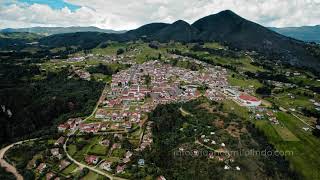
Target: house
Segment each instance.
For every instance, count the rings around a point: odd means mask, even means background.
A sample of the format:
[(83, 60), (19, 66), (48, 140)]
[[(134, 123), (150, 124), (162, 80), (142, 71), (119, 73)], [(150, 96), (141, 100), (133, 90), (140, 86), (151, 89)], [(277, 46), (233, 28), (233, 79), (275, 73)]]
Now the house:
[(71, 164), (70, 162), (66, 160), (62, 160), (59, 165), (59, 170), (63, 170), (64, 169)]
[(123, 158), (123, 163), (127, 163), (130, 162), (130, 158)]
[(38, 169), (36, 169), (38, 173), (42, 173), (47, 166), (45, 163), (41, 163), (37, 168)]
[(110, 142), (110, 140), (106, 139), (100, 142), (100, 144), (104, 146), (109, 146)]
[(117, 143), (114, 143), (112, 146), (112, 151), (114, 149), (121, 148), (121, 144)]
[(100, 130), (101, 126), (101, 123), (91, 123), (87, 124), (80, 124), (80, 132), (89, 133), (96, 133)]
[(145, 163), (144, 159), (139, 159), (138, 162), (139, 167), (140, 166), (144, 166), (145, 164)]
[(50, 151), (52, 155), (52, 156), (56, 157), (56, 156), (60, 155), (59, 148), (54, 148), (50, 150)]
[(236, 166), (236, 170), (239, 171), (241, 170), (239, 166)]
[(100, 166), (101, 169), (108, 171), (112, 171), (111, 167), (112, 163), (113, 162), (107, 161), (103, 162)]
[(127, 151), (125, 155), (126, 158), (130, 158), (133, 154), (131, 151)]
[(166, 180), (166, 178), (165, 177), (161, 175), (162, 176), (157, 177), (157, 180)]
[(54, 173), (50, 172), (46, 174), (46, 180), (50, 180), (56, 175)]
[(61, 124), (57, 127), (59, 132), (64, 132), (68, 129), (69, 129), (70, 126), (67, 124)]
[(118, 165), (116, 168), (116, 173), (122, 173), (124, 170), (126, 166), (127, 165), (121, 165), (123, 166)]
[(87, 156), (86, 156), (85, 160), (88, 164), (93, 165), (97, 164), (99, 159), (99, 157), (93, 155), (89, 155)]
[(224, 167), (225, 170), (229, 170), (230, 168), (230, 166), (226, 165)]
[(65, 141), (65, 137), (61, 136), (54, 144), (56, 146), (63, 145), (64, 141)]

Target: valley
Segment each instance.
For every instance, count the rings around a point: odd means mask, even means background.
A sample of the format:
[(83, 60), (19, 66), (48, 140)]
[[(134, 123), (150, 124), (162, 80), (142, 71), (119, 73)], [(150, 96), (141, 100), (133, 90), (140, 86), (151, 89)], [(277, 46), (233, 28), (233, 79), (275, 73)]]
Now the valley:
[[(128, 31), (107, 30), (91, 26), (54, 27), (8, 28), (0, 32), (0, 174), (0, 179), (53, 180), (155, 179), (159, 180), (174, 179), (276, 179), (310, 180), (320, 179), (320, 46), (315, 42), (301, 41), (315, 37), (297, 35), (301, 40), (281, 35), (281, 29), (269, 28), (248, 20), (228, 9), (217, 13), (189, 21), (179, 20), (150, 23)], [(89, 12), (92, 8), (82, 7), (76, 10), (61, 9), (61, 13)], [(108, 19), (98, 21), (92, 14), (95, 23), (110, 23)]]
[[(199, 177), (203, 179), (218, 178), (233, 178), (240, 177), (246, 179), (271, 177), (277, 179), (298, 179), (302, 178), (313, 179), (318, 177), (319, 163), (314, 157), (318, 155), (317, 148), (319, 142), (312, 133), (316, 127), (316, 120), (308, 115), (320, 98), (309, 82), (313, 82), (314, 87), (318, 86), (315, 75), (309, 72), (283, 67), (270, 69), (255, 61), (254, 57), (245, 52), (235, 52), (218, 43), (206, 43), (202, 45), (189, 43), (160, 43), (155, 46), (146, 42), (111, 43), (106, 46), (86, 51), (80, 51), (69, 55), (68, 59), (52, 59), (48, 61), (33, 63), (42, 73), (27, 77), (36, 82), (45, 80), (50, 73), (64, 72), (66, 79), (105, 84), (100, 97), (92, 104), (87, 116), (70, 116), (58, 117), (51, 134), (45, 135), (42, 139), (14, 146), (6, 154), (5, 159), (14, 165), (24, 177), (28, 176), (43, 179), (49, 176), (64, 178), (105, 179), (166, 178), (173, 179)], [(272, 156), (252, 155), (243, 155), (249, 152), (262, 152), (269, 151)], [(181, 173), (187, 168), (183, 164), (190, 161), (188, 174)], [(43, 144), (37, 148), (33, 148), (34, 144)], [(281, 73), (290, 75), (278, 77)], [(203, 168), (202, 174), (197, 173)], [(276, 153), (282, 153), (279, 157)]]

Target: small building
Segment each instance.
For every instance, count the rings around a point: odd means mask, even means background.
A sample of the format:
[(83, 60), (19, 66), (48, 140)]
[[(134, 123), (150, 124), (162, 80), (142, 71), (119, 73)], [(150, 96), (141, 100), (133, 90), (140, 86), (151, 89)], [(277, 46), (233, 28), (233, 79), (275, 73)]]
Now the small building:
[(59, 170), (63, 170), (64, 169), (71, 164), (70, 162), (66, 160), (62, 160), (59, 165)]
[(162, 176), (157, 177), (157, 180), (166, 180), (166, 178), (165, 177), (161, 175)]
[(103, 162), (100, 166), (101, 169), (111, 172), (109, 171), (112, 171), (111, 164), (112, 166), (112, 162), (108, 161)]
[(38, 169), (36, 169), (38, 173), (42, 173), (47, 166), (45, 163), (41, 163), (37, 168)]
[(124, 172), (124, 170), (126, 166), (127, 165), (121, 165), (123, 166), (118, 165), (116, 168), (116, 173), (120, 173)]
[(64, 141), (65, 141), (65, 137), (61, 136), (54, 144), (56, 146), (63, 145)]
[(97, 164), (99, 159), (99, 157), (93, 155), (89, 155), (87, 156), (86, 156), (85, 160), (88, 164), (93, 165)]
[(256, 107), (260, 105), (261, 105), (262, 101), (255, 97), (242, 93), (239, 97), (240, 102), (245, 106), (252, 107)]
[(56, 175), (54, 173), (50, 172), (46, 174), (46, 180), (50, 180)]
[(144, 159), (139, 159), (138, 162), (139, 167), (140, 166), (144, 166), (145, 164), (145, 163)]

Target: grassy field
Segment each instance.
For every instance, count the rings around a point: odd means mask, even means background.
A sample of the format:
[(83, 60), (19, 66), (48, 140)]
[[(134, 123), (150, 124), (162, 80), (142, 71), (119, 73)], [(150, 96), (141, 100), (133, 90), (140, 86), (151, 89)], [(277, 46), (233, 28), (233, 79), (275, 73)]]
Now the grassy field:
[(244, 88), (251, 88), (251, 87), (255, 89), (256, 89), (262, 86), (262, 84), (257, 80), (251, 79), (247, 79), (236, 74), (235, 73), (233, 78), (232, 75), (229, 75), (228, 77), (228, 81), (230, 85), (234, 86), (238, 86)]
[(82, 180), (103, 180), (107, 179), (107, 178), (98, 174), (94, 172), (90, 171), (87, 175), (82, 178)]
[(272, 125), (275, 130), (282, 139), (284, 141), (299, 141), (299, 139), (287, 128), (283, 126), (277, 125)]
[(318, 158), (320, 155), (320, 141), (311, 134), (311, 132), (306, 132), (301, 128), (306, 126), (295, 117), (286, 113), (280, 112), (276, 115), (280, 122), (284, 125), (286, 129), (281, 129), (272, 127), (268, 122), (264, 121), (256, 121), (257, 127), (264, 131), (270, 143), (274, 145), (278, 151), (285, 152), (289, 152), (293, 154), (286, 157), (291, 163), (291, 167), (298, 172), (302, 174), (305, 179), (320, 179), (320, 159)]
[(235, 113), (237, 115), (247, 120), (249, 119), (249, 113), (247, 108), (246, 107), (242, 107), (238, 105), (238, 104), (231, 100), (226, 100), (222, 103), (224, 104), (223, 109), (224, 111), (229, 112)]
[(77, 165), (72, 163), (71, 165), (70, 165), (62, 171), (62, 174), (67, 175), (72, 174), (78, 166)]

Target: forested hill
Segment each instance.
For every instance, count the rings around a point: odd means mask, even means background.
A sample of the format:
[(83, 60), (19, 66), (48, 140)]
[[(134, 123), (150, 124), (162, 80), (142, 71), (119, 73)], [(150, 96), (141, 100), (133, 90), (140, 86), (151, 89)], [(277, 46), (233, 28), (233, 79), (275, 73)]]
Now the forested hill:
[[(0, 145), (11, 141), (15, 141), (14, 138), (26, 136), (36, 133), (42, 133), (38, 136), (55, 132), (57, 123), (69, 117), (75, 117), (84, 116), (90, 114), (98, 99), (105, 84), (94, 81), (87, 81), (79, 79), (68, 79), (69, 73), (68, 69), (64, 69), (60, 71), (44, 73), (40, 71), (39, 67), (29, 62), (21, 62), (11, 58), (10, 61), (0, 61), (0, 103), (1, 107), (0, 116)], [(44, 77), (41, 79), (34, 79), (35, 76)]]

